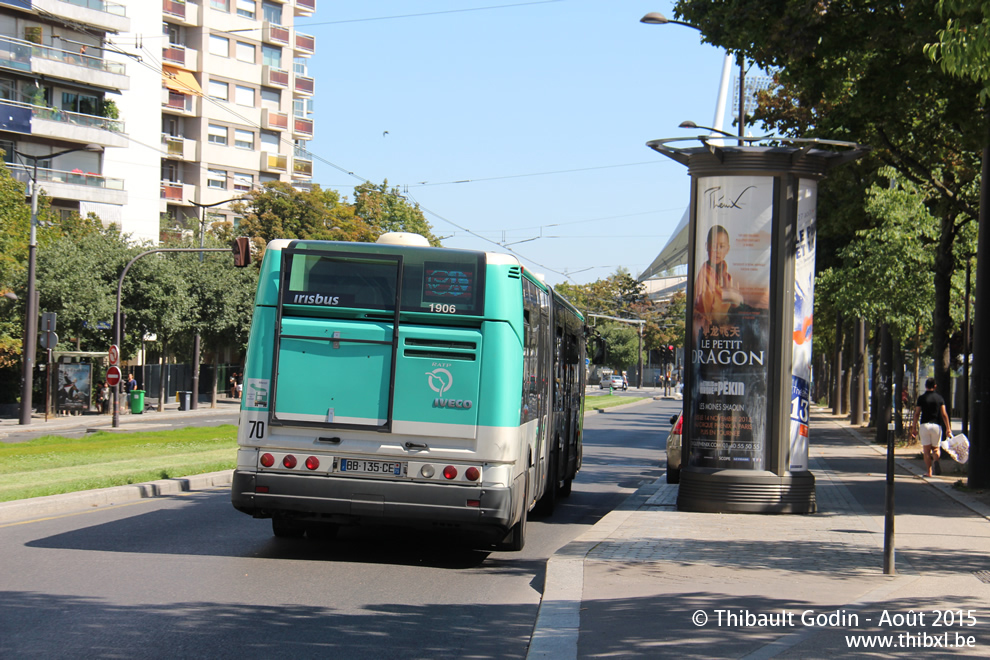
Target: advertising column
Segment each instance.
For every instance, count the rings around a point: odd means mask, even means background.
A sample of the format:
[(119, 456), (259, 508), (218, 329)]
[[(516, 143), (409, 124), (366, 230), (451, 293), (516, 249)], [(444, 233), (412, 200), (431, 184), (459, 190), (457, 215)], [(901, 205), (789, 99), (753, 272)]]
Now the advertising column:
[(798, 186), (797, 217), (795, 237), (794, 304), (792, 359), (789, 471), (799, 472), (808, 470), (808, 442), (809, 436), (812, 346), (816, 244), (816, 223), (817, 181), (801, 179)]
[(696, 254), (692, 260), (693, 294), (692, 332), (693, 346), (689, 367), (692, 371), (688, 416), (691, 455), (687, 463), (700, 468), (766, 470), (768, 440), (768, 357), (770, 353), (770, 290), (774, 178), (769, 176), (710, 176), (698, 178), (695, 235)]

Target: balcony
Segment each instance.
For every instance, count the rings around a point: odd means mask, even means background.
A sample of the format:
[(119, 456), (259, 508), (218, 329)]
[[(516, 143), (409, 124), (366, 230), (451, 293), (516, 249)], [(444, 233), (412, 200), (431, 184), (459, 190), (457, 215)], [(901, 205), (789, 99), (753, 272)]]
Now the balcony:
[(315, 37), (308, 35), (296, 32), (294, 49), (299, 56), (311, 55), (315, 53)]
[(284, 46), (289, 46), (291, 42), (290, 39), (290, 30), (287, 28), (269, 21), (264, 21), (262, 31), (262, 40), (268, 43), (272, 43)]
[(288, 169), (288, 156), (273, 152), (261, 152), (260, 170), (266, 172), (286, 172)]
[(295, 7), (295, 16), (309, 16), (316, 12), (316, 0), (296, 0)]
[(184, 46), (176, 44), (170, 44), (167, 46), (163, 47), (162, 56), (163, 60), (169, 63), (185, 67), (186, 63), (186, 51)]
[(270, 86), (275, 86), (285, 88), (289, 88), (290, 75), (288, 71), (272, 67), (268, 65), (263, 65), (263, 84)]
[(293, 160), (293, 169), (292, 174), (293, 178), (299, 178), (308, 179), (313, 177), (313, 162), (310, 155), (306, 151), (302, 151), (302, 155), (300, 155), (300, 150), (296, 150), (296, 155)]
[(186, 4), (185, 0), (163, 0), (163, 13), (183, 20), (186, 16)]
[[(71, 172), (49, 169), (37, 168), (37, 180), (41, 189), (49, 196), (56, 199), (66, 199), (122, 205), (127, 203), (127, 194), (124, 189), (124, 180), (106, 177), (96, 173), (77, 170)], [(18, 164), (8, 164), (12, 177), (25, 183), (30, 180), (34, 170), (29, 171)]]
[(69, 51), (40, 45), (18, 39), (7, 37), (0, 37), (0, 66), (6, 67), (36, 74), (74, 81), (110, 90), (128, 90), (129, 80), (123, 63), (109, 61), (101, 58), (82, 54), (77, 51)]
[(190, 26), (199, 26), (200, 5), (194, 2), (187, 2), (184, 0), (163, 0), (162, 6), (163, 10), (163, 17), (169, 20), (169, 22)]
[(178, 202), (184, 201), (185, 200), (183, 183), (178, 182), (162, 180), (161, 183), (161, 198), (169, 201)]
[(266, 108), (263, 109), (262, 118), (263, 127), (268, 130), (276, 130), (281, 131), (288, 130), (289, 124), (289, 114), (279, 112)]
[(197, 142), (193, 140), (189, 140), (179, 136), (174, 136), (162, 133), (162, 148), (166, 158), (183, 160), (184, 161), (193, 161), (197, 160)]
[(313, 78), (297, 75), (295, 78), (294, 89), (297, 94), (312, 96), (314, 93), (315, 83)]
[[(130, 21), (126, 16), (125, 6), (118, 2), (110, 2), (102, 0), (34, 0), (26, 6), (42, 13), (47, 12), (65, 19), (111, 32), (125, 32), (130, 30)], [(25, 6), (23, 2), (13, 3), (4, 3)]]
[(303, 139), (307, 139), (312, 138), (314, 122), (310, 119), (295, 117), (293, 120), (293, 137)]
[(190, 94), (184, 94), (168, 89), (163, 88), (162, 108), (165, 112), (176, 114), (182, 114), (188, 116), (194, 116), (196, 112), (195, 102), (197, 97)]
[(119, 120), (33, 105), (15, 101), (1, 100), (0, 107), (6, 116), (30, 123), (26, 126), (18, 125), (8, 120), (6, 130), (85, 144), (94, 143), (106, 147), (126, 147), (129, 143), (124, 131), (124, 123)]

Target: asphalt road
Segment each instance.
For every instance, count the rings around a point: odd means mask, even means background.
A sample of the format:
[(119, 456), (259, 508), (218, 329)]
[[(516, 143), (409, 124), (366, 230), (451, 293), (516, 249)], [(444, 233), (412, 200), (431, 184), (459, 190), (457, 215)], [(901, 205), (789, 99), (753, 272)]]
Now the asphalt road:
[(232, 510), (226, 488), (148, 500), (0, 527), (0, 591), (0, 654), (4, 657), (116, 657), (169, 658), (182, 657), (461, 658), (524, 658), (539, 604), (547, 558), (619, 504), (639, 486), (662, 475), (663, 447), (670, 416), (681, 402), (653, 401), (620, 410), (586, 417), (584, 464), (570, 495), (550, 518), (531, 518), (526, 547), (521, 553), (489, 553), (463, 549), (445, 538), (392, 530), (344, 530), (334, 542), (273, 538), (268, 520), (256, 520)]

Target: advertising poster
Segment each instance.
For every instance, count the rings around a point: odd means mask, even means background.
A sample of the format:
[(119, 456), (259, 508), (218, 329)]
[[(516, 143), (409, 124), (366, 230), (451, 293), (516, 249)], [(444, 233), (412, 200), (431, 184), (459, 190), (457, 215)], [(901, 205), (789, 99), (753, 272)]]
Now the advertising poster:
[(91, 394), (91, 365), (79, 363), (59, 363), (57, 372), (56, 409), (58, 413), (79, 414), (89, 411)]
[(814, 294), (816, 243), (816, 218), (817, 182), (810, 180), (801, 180), (799, 184), (797, 222), (795, 237), (795, 289), (792, 358), (792, 380), (790, 426), (790, 457), (788, 469), (793, 472), (808, 470), (808, 432), (810, 404)]
[(767, 385), (769, 345), (769, 312), (773, 178), (768, 176), (718, 176), (699, 178), (695, 246), (692, 273), (694, 283), (691, 333), (694, 341), (690, 366), (693, 378), (689, 414), (690, 441), (689, 465), (706, 468), (765, 470), (767, 439)]

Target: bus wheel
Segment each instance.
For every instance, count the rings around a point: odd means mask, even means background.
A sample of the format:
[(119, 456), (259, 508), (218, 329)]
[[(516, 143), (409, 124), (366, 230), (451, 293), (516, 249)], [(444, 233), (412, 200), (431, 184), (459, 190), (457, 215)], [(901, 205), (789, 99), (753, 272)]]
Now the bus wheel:
[(274, 536), (281, 538), (299, 538), (303, 536), (305, 530), (302, 526), (295, 522), (279, 516), (272, 516), (272, 528)]
[(526, 531), (528, 514), (527, 510), (524, 508), (521, 519), (512, 527), (509, 534), (503, 544), (504, 550), (509, 551), (517, 552), (522, 550), (525, 544)]
[(572, 489), (572, 478), (568, 478), (564, 480), (559, 492), (561, 497), (567, 497), (571, 495)]
[(547, 487), (545, 492), (539, 503), (539, 512), (543, 515), (547, 516), (552, 515), (556, 507), (556, 503), (559, 486), (558, 479), (557, 455), (555, 453), (550, 456), (550, 463), (549, 476), (547, 482)]

